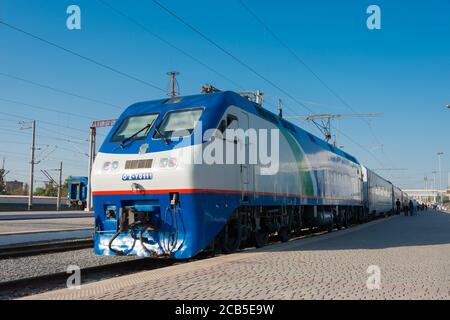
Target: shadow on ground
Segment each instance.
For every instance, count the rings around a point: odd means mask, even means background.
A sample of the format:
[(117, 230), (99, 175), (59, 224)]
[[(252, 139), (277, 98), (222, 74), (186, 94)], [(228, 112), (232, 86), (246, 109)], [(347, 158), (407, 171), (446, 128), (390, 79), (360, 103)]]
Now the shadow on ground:
[[(412, 246), (425, 246), (450, 244), (450, 214), (433, 211), (424, 211), (415, 216), (400, 216), (371, 225), (360, 227), (355, 227), (360, 229), (349, 232), (343, 231), (334, 231), (337, 235), (333, 235), (328, 240), (327, 235), (321, 235), (316, 238), (320, 241), (313, 241), (309, 243), (308, 239), (302, 239), (298, 240), (298, 248), (294, 243), (286, 251), (327, 250), (370, 249), (379, 249)], [(269, 246), (267, 251), (272, 251)], [(285, 251), (284, 249), (280, 248), (280, 250)]]

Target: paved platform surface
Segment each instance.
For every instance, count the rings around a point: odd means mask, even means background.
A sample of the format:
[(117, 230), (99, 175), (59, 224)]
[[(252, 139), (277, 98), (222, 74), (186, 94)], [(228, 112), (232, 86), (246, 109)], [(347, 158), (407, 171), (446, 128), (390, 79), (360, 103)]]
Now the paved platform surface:
[(0, 212), (0, 221), (5, 220), (19, 220), (40, 219), (46, 219), (69, 218), (74, 218), (93, 217), (93, 212), (76, 211), (75, 210), (71, 211), (28, 211), (4, 212)]
[(90, 228), (88, 229), (80, 229), (64, 231), (51, 231), (28, 233), (24, 233), (5, 235), (0, 235), (0, 250), (5, 247), (9, 248), (12, 246), (16, 246), (42, 244), (49, 241), (83, 239), (88, 239), (93, 237), (94, 229)]
[(55, 219), (44, 219), (22, 220), (16, 220), (0, 221), (0, 236), (3, 235), (48, 231), (65, 231), (69, 230), (80, 229), (93, 228), (94, 223), (94, 219), (92, 218), (73, 218), (65, 219), (61, 218)]
[(93, 231), (94, 221), (94, 217), (84, 218), (69, 218), (39, 219), (15, 220), (6, 220), (0, 221), (0, 248), (6, 246), (26, 244), (54, 240), (72, 239), (91, 238)]
[[(267, 247), (218, 257), (107, 280), (85, 285), (78, 290), (60, 290), (29, 297), (29, 299), (244, 299), (450, 299), (450, 215), (445, 213), (428, 212), (412, 217), (397, 216), (329, 234), (272, 245)], [(369, 275), (366, 270), (372, 265), (378, 265), (381, 271), (381, 289), (371, 291), (366, 285)]]

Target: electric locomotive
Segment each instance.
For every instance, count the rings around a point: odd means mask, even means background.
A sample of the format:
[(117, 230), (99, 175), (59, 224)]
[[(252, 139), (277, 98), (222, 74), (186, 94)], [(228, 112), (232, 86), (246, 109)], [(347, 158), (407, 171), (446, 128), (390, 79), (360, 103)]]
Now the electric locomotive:
[[(271, 235), (276, 236), (282, 241), (287, 241), (292, 233), (305, 228), (331, 230), (367, 220), (371, 210), (393, 210), (392, 184), (381, 178), (386, 188), (391, 187), (391, 191), (378, 193), (377, 201), (390, 202), (391, 207), (371, 207), (367, 170), (352, 156), (262, 107), (260, 103), (234, 92), (225, 91), (136, 103), (125, 110), (103, 142), (92, 169), (92, 190), (95, 215), (94, 252), (100, 255), (134, 255), (182, 259), (189, 258), (208, 248), (219, 248), (226, 253), (232, 253), (245, 244), (263, 247)], [(267, 154), (262, 155), (255, 151), (257, 147), (267, 147)], [(255, 133), (267, 133), (267, 137), (250, 138)], [(266, 160), (278, 152), (271, 164)], [(232, 161), (220, 161), (220, 156), (227, 157)], [(257, 153), (257, 160), (250, 158)]]

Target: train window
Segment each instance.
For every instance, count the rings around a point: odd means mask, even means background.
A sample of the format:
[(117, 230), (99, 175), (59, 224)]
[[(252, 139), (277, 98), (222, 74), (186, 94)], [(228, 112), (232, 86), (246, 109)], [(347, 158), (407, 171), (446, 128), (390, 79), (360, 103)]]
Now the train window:
[(235, 116), (230, 114), (228, 115), (227, 116), (227, 128), (229, 128), (234, 129), (238, 127), (238, 118)]
[(203, 108), (199, 108), (195, 109), (183, 110), (172, 111), (167, 113), (159, 127), (157, 132), (155, 132), (154, 138), (157, 139), (163, 138), (159, 135), (162, 135), (167, 138), (169, 138), (175, 135), (179, 137), (191, 135), (193, 131), (203, 112)]
[[(146, 114), (144, 115), (130, 116), (124, 119), (115, 133), (111, 139), (111, 142), (120, 142), (133, 136), (133, 134), (136, 140), (145, 138), (153, 125), (159, 114)], [(145, 128), (148, 126), (148, 129)]]
[(219, 125), (218, 130), (223, 134), (225, 131), (227, 126), (226, 125), (226, 121), (224, 120), (222, 120)]
[(225, 119), (221, 121), (219, 125), (218, 130), (223, 134), (225, 133), (226, 129), (234, 129), (238, 128), (238, 118), (235, 116), (231, 114), (228, 114), (226, 118), (226, 121)]

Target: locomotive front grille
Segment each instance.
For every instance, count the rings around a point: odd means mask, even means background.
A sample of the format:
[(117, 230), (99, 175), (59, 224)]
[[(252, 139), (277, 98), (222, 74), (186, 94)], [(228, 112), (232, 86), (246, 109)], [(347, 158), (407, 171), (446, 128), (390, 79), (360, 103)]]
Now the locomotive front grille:
[(127, 160), (125, 164), (125, 169), (147, 169), (152, 167), (153, 159), (142, 159), (140, 160)]

